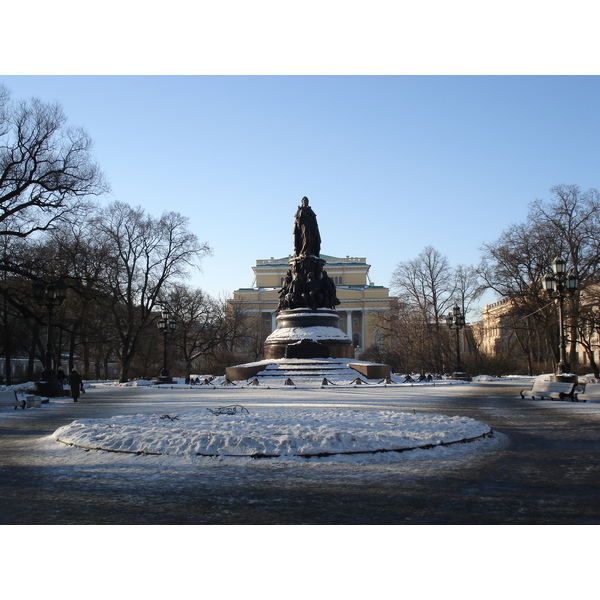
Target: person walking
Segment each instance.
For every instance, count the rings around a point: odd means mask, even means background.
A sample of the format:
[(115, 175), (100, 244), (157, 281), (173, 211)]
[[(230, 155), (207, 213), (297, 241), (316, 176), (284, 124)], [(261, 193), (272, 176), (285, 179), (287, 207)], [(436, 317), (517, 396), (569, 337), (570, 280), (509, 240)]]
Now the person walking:
[(80, 375), (77, 370), (73, 368), (69, 376), (70, 394), (73, 398), (76, 403), (80, 395), (81, 390), (83, 381)]

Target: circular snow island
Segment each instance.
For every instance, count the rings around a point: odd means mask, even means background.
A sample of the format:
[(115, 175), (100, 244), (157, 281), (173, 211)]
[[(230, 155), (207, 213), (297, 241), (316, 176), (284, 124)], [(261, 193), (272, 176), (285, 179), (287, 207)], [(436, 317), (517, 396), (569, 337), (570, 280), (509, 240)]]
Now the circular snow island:
[(55, 431), (54, 438), (59, 442), (87, 450), (99, 450), (140, 455), (162, 455), (188, 457), (249, 458), (254, 459), (261, 458), (302, 460), (329, 457), (367, 456), (383, 453), (401, 453), (409, 450), (438, 448), (493, 437), (493, 432), (489, 426), (466, 417), (407, 413), (390, 410), (335, 409), (284, 409), (268, 408), (249, 411), (239, 404), (186, 413), (119, 416), (100, 420), (78, 420)]

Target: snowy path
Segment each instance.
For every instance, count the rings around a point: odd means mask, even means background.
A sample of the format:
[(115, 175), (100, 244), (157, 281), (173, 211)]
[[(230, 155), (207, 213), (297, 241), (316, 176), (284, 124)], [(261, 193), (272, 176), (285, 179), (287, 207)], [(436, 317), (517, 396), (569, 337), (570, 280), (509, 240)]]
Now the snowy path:
[[(600, 450), (597, 435), (600, 405), (522, 401), (518, 396), (519, 383), (490, 385), (338, 388), (318, 390), (203, 389), (177, 390), (100, 388), (89, 390), (78, 405), (63, 399), (30, 411), (5, 411), (0, 419), (1, 484), (4, 502), (0, 515), (2, 523), (252, 523), (257, 524), (290, 523), (469, 523), (600, 522), (600, 510), (587, 499), (600, 495)], [(246, 406), (251, 414), (278, 410), (318, 412), (359, 410), (363, 413), (384, 411), (430, 416), (466, 417), (494, 428), (494, 437), (467, 444), (401, 453), (304, 459), (253, 460), (246, 458), (213, 458), (181, 455), (142, 456), (82, 450), (57, 443), (52, 434), (59, 428), (81, 419), (96, 422), (118, 416), (184, 414), (232, 404)]]

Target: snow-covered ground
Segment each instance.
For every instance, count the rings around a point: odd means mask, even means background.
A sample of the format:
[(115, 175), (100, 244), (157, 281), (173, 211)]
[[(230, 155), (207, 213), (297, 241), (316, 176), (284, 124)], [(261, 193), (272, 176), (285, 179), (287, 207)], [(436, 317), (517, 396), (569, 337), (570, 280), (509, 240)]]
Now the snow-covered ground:
[[(209, 465), (218, 460), (240, 463), (239, 459), (266, 458), (300, 462), (390, 463), (402, 461), (411, 449), (428, 449), (432, 461), (440, 457), (439, 449), (456, 450), (461, 441), (474, 441), (460, 454), (477, 453), (492, 443), (493, 435), (488, 425), (463, 416), (441, 415), (418, 411), (425, 395), (437, 396), (468, 384), (460, 381), (440, 380), (404, 383), (406, 376), (393, 376), (391, 384), (362, 379), (362, 383), (352, 383), (353, 373), (341, 375), (324, 385), (319, 381), (297, 378), (293, 386), (286, 385), (283, 377), (262, 378), (258, 386), (251, 380), (229, 384), (225, 379), (198, 375), (193, 378), (208, 385), (190, 385), (179, 379), (174, 384), (158, 386), (144, 380), (120, 384), (113, 382), (87, 382), (88, 394), (81, 398), (79, 411), (82, 415), (41, 441), (46, 450), (88, 463), (92, 455), (83, 451), (92, 449), (115, 454), (129, 454), (161, 457), (171, 464), (174, 459), (196, 459)], [(100, 418), (92, 417), (86, 409), (86, 399), (97, 393), (120, 398), (124, 401), (112, 415), (105, 410)], [(520, 382), (524, 389), (532, 384), (533, 378), (521, 377), (495, 378), (483, 375), (474, 378), (475, 385), (484, 385), (488, 382)], [(32, 411), (41, 413), (57, 410), (71, 398), (53, 398), (50, 403)], [(418, 404), (405, 402), (414, 392), (420, 397)], [(10, 415), (11, 411), (0, 411), (0, 417)]]
[[(416, 453), (434, 462), (441, 457), (475, 454), (500, 442), (488, 425), (464, 416), (433, 414), (419, 411), (422, 401), (407, 404), (403, 400), (414, 395), (444, 395), (446, 390), (464, 386), (464, 382), (438, 380), (433, 382), (403, 383), (405, 376), (394, 376), (394, 383), (386, 384), (361, 378), (363, 384), (352, 383), (356, 372), (331, 379), (326, 386), (319, 381), (296, 378), (294, 386), (285, 385), (283, 377), (263, 378), (258, 386), (251, 381), (228, 384), (224, 377), (213, 378), (208, 385), (190, 385), (179, 379), (173, 384), (156, 386), (145, 379), (122, 384), (115, 382), (86, 382), (87, 391), (76, 406), (69, 397), (51, 399), (50, 403), (25, 412), (33, 418), (43, 418), (44, 413), (60, 411), (68, 403), (82, 415), (37, 442), (41, 460), (70, 464), (91, 464), (94, 460), (129, 464), (125, 455), (143, 455), (167, 469), (191, 460), (208, 468), (217, 464), (250, 465), (257, 458), (268, 458), (267, 462), (326, 463), (367, 464), (390, 464), (408, 460), (407, 455)], [(96, 396), (115, 398), (114, 411), (107, 407), (97, 414), (91, 414), (86, 402)], [(0, 419), (21, 413), (5, 410), (0, 412)], [(199, 374), (194, 378), (201, 382), (210, 378)]]
[[(261, 457), (302, 460), (385, 461), (399, 460), (399, 453), (415, 449), (450, 446), (461, 441), (482, 440), (492, 435), (491, 427), (466, 417), (420, 414), (389, 407), (365, 405), (364, 400), (373, 398), (374, 389), (378, 397), (389, 402), (397, 394), (392, 391), (394, 387), (433, 387), (441, 385), (464, 385), (463, 382), (440, 381), (428, 383), (401, 383), (406, 377), (393, 376), (396, 382), (389, 386), (362, 378), (360, 384), (341, 378), (330, 380), (326, 386), (321, 386), (320, 380), (296, 378), (292, 390), (282, 377), (263, 378), (257, 387), (243, 381), (231, 386), (223, 377), (213, 379), (209, 385), (189, 385), (180, 380), (172, 385), (152, 386), (150, 381), (137, 381), (126, 384), (94, 383), (87, 386), (98, 389), (119, 387), (125, 394), (128, 388), (146, 388), (155, 403), (168, 407), (185, 396), (204, 401), (192, 410), (164, 410), (98, 419), (78, 419), (58, 429), (49, 440), (87, 450), (92, 449), (112, 452), (174, 457), (251, 458)], [(208, 382), (208, 377), (196, 376), (195, 380)], [(289, 395), (302, 394), (302, 402)]]
[[(400, 478), (462, 469), (466, 461), (486, 461), (491, 452), (501, 450), (507, 442), (501, 434), (447, 447), (436, 442), (484, 433), (488, 425), (461, 417), (441, 416), (432, 411), (430, 401), (459, 394), (465, 384), (448, 382), (349, 385), (348, 380), (325, 386), (248, 385), (226, 386), (221, 378), (207, 386), (193, 385), (154, 386), (144, 380), (125, 384), (88, 381), (86, 393), (76, 405), (68, 398), (52, 399), (50, 403), (27, 411), (0, 409), (0, 419), (44, 419), (76, 411), (74, 421), (35, 442), (28, 452), (30, 467), (49, 466), (52, 476), (68, 482), (75, 470), (95, 479), (113, 474), (126, 484), (136, 481), (152, 483), (201, 477), (208, 483), (224, 478), (239, 486), (266, 478), (286, 484), (291, 474), (323, 484), (394, 476)], [(535, 594), (540, 582), (529, 571), (545, 567), (535, 559), (536, 549), (556, 545), (556, 528), (535, 527), (537, 545), (520, 535), (529, 528), (391, 527), (227, 527), (201, 528), (171, 527), (71, 527), (17, 528), (7, 540), (3, 559), (19, 556), (36, 572), (36, 594), (49, 598), (62, 597), (68, 589), (92, 599), (105, 597), (108, 587), (93, 585), (99, 573), (109, 576), (111, 595), (122, 597), (161, 598), (167, 595), (242, 595), (246, 600), (284, 594), (291, 599), (333, 595), (353, 598), (433, 594), (456, 599), (473, 586), (495, 599), (519, 592)], [(432, 449), (371, 454), (338, 454), (307, 459), (293, 456), (300, 448), (344, 450), (422, 443), (425, 439), (435, 444)], [(153, 448), (166, 453), (158, 455), (83, 450), (57, 442), (59, 436), (112, 449), (143, 451)], [(282, 457), (262, 460), (222, 456), (243, 446), (245, 451), (281, 452)], [(197, 448), (210, 448), (209, 437), (222, 455), (215, 457), (196, 456)], [(474, 384), (482, 388), (500, 380), (482, 375)], [(569, 405), (581, 412), (600, 410), (598, 404)], [(515, 380), (526, 389), (534, 378), (502, 378), (508, 384)], [(564, 586), (552, 586), (566, 594), (573, 582), (567, 577)], [(563, 403), (544, 402), (550, 409)], [(557, 597), (545, 590), (544, 598)], [(20, 585), (32, 588), (19, 577)], [(103, 403), (90, 402), (102, 396)]]

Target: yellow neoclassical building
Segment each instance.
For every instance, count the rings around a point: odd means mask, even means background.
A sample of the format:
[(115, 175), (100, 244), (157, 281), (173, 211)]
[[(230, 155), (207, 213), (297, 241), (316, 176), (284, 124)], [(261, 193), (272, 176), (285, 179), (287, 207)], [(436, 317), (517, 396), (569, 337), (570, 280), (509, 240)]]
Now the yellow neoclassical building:
[[(335, 283), (340, 304), (335, 308), (340, 318), (340, 327), (352, 340), (357, 355), (365, 349), (380, 342), (377, 326), (377, 316), (390, 310), (390, 299), (388, 288), (371, 284), (368, 275), (370, 267), (365, 258), (347, 257), (341, 258), (321, 254), (321, 258), (326, 261), (325, 270)], [(289, 262), (292, 256), (278, 259), (274, 258), (258, 260), (253, 268), (255, 279), (255, 286), (251, 288), (241, 288), (234, 291), (233, 302), (243, 304), (244, 309), (261, 315), (261, 329), (265, 339), (276, 327), (276, 312), (279, 301), (278, 292), (290, 267)]]

